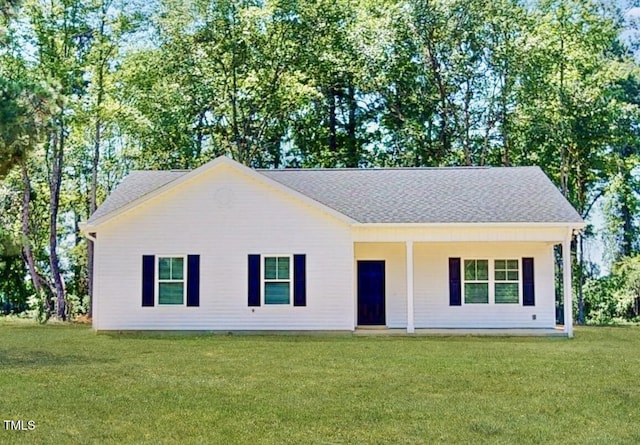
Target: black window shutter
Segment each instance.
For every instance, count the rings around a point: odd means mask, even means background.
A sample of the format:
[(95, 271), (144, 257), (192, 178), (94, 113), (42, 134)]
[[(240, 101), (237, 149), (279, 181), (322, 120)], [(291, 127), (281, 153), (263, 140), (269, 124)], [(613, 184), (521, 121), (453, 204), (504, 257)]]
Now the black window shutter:
[(523, 282), (523, 306), (535, 306), (535, 298), (534, 275), (534, 258), (522, 258), (522, 268), (523, 272), (522, 276)]
[(261, 286), (260, 279), (260, 266), (261, 259), (259, 254), (250, 254), (248, 257), (248, 306), (260, 306), (261, 294), (260, 290)]
[(154, 255), (143, 255), (142, 260), (142, 307), (150, 307), (154, 306), (155, 274), (155, 259)]
[(449, 276), (450, 306), (461, 306), (461, 258), (449, 258)]
[(294, 294), (293, 298), (294, 306), (306, 306), (306, 255), (302, 254), (296, 254), (294, 257), (294, 286), (293, 288)]
[(187, 306), (191, 306), (195, 307), (199, 306), (200, 275), (200, 255), (188, 255), (187, 260)]

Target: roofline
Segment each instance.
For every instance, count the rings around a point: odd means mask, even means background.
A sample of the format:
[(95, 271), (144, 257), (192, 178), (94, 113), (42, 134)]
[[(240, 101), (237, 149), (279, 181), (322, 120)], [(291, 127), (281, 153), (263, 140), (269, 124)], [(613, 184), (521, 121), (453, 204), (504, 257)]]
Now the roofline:
[[(364, 223), (354, 222), (350, 224), (352, 228), (397, 228), (401, 229), (416, 228), (434, 229), (439, 228), (535, 228), (565, 228), (574, 231), (580, 232), (587, 226), (587, 222), (560, 222), (556, 223), (552, 222), (506, 222), (450, 223)], [(80, 222), (79, 227), (81, 232), (87, 234), (90, 230), (95, 231), (97, 224), (90, 225), (85, 222)]]
[(488, 228), (490, 227), (501, 228), (567, 228), (577, 230), (581, 230), (588, 224), (584, 222), (478, 222), (474, 223), (470, 222), (458, 223), (454, 222), (448, 223), (443, 222), (441, 223), (354, 223), (351, 227), (358, 228), (452, 228)]
[(530, 166), (452, 166), (430, 167), (355, 167), (329, 167), (291, 168), (259, 168), (254, 170), (261, 172), (288, 172), (311, 171), (348, 171), (371, 172), (375, 172), (395, 170), (406, 171), (439, 171), (464, 170), (515, 169), (542, 169), (536, 165), (532, 165)]
[(348, 224), (356, 223), (357, 221), (340, 212), (337, 211), (291, 188), (233, 160), (225, 156), (219, 156), (219, 157), (189, 172), (126, 204), (100, 217), (90, 224), (85, 221), (79, 224), (80, 231), (86, 234), (89, 230), (94, 231), (101, 225), (109, 220), (129, 211), (143, 203), (167, 192), (175, 187), (192, 180), (204, 173), (215, 168), (220, 165), (225, 165), (235, 169), (260, 182), (265, 183), (280, 191), (296, 198), (339, 220)]

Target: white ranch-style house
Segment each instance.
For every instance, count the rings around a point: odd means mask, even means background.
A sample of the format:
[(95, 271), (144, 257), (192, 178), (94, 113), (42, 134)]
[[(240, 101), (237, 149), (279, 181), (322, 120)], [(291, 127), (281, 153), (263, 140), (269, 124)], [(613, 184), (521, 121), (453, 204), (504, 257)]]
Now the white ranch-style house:
[[(97, 330), (311, 331), (351, 331), (371, 325), (410, 332), (441, 329), (546, 330), (556, 329), (553, 246), (561, 243), (564, 264), (570, 264), (569, 249), (572, 234), (585, 226), (583, 219), (538, 167), (387, 168), (383, 169), (250, 169), (224, 156), (191, 171), (132, 171), (80, 229), (95, 245), (93, 328)], [(564, 334), (572, 336), (571, 267), (564, 267)]]

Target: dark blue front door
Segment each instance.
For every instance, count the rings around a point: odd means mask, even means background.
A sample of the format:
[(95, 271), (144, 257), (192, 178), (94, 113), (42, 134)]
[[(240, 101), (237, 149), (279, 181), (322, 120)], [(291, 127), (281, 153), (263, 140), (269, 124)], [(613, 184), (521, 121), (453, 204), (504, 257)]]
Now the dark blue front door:
[(385, 325), (385, 261), (358, 261), (358, 275), (357, 284), (358, 306), (358, 325)]

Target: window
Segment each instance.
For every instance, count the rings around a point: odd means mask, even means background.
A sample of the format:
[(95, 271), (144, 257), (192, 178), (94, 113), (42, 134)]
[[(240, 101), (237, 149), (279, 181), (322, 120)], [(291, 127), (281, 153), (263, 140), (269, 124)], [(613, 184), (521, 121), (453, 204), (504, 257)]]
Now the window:
[(264, 281), (264, 304), (274, 304), (287, 305), (291, 303), (291, 290), (292, 262), (290, 256), (264, 256)]
[(185, 285), (185, 261), (184, 257), (175, 256), (177, 257), (158, 257), (158, 305), (180, 305), (184, 304)]
[(519, 264), (518, 260), (495, 260), (495, 268), (494, 272), (495, 284), (495, 303), (500, 304), (519, 303)]
[(485, 303), (489, 303), (489, 264), (488, 260), (464, 260), (464, 296), (465, 304)]
[(499, 259), (493, 260), (469, 259), (464, 261), (464, 304), (486, 304), (490, 303), (501, 304), (518, 304), (520, 301), (520, 285), (519, 260), (515, 259)]

